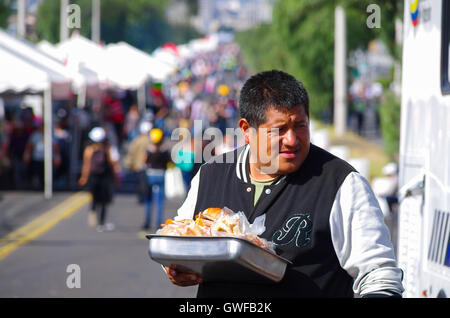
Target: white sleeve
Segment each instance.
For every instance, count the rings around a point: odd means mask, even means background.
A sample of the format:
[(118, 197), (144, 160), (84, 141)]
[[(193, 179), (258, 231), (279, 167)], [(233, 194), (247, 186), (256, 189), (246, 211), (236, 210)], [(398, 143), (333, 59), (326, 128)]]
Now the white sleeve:
[(109, 149), (109, 151), (110, 159), (115, 162), (120, 160), (120, 156), (119, 152), (116, 146), (112, 145), (111, 146)]
[(188, 219), (193, 219), (195, 212), (195, 208), (197, 200), (199, 185), (200, 174), (201, 168), (198, 171), (191, 181), (191, 184), (190, 189), (186, 198), (184, 202), (181, 206), (177, 211), (177, 216), (173, 219), (177, 220)]
[(397, 265), (389, 231), (384, 222), (383, 215), (376, 198), (367, 180), (358, 173), (352, 172), (345, 179), (337, 193), (330, 215), (330, 227), (334, 249), (341, 265), (354, 279), (353, 291), (361, 296), (372, 293), (388, 294), (392, 291), (401, 295), (404, 290), (402, 284), (403, 271)]

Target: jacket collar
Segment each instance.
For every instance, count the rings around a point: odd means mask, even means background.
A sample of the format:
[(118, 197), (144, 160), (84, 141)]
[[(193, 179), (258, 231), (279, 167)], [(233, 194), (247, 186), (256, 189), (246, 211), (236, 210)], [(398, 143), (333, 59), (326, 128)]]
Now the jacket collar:
[[(239, 180), (241, 180), (246, 183), (251, 183), (250, 175), (249, 170), (250, 148), (249, 144), (248, 144), (244, 146), (243, 146), (238, 156), (236, 167), (236, 175)], [(280, 182), (286, 178), (286, 176), (283, 176), (277, 180), (274, 185), (278, 185)]]
[(248, 144), (244, 146), (243, 146), (238, 156), (236, 167), (236, 172), (237, 178), (241, 180), (246, 183), (250, 183), (249, 166), (249, 160), (250, 156), (249, 154), (250, 150), (250, 146)]

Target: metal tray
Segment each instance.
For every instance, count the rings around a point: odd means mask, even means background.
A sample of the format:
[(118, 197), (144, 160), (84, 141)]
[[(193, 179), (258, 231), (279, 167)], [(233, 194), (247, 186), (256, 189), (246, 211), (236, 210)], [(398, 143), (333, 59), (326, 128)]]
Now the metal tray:
[(259, 246), (245, 239), (232, 237), (212, 237), (190, 236), (168, 236), (162, 235), (150, 234), (146, 236), (149, 240), (149, 255), (151, 259), (165, 266), (175, 265), (184, 272), (191, 272), (201, 274), (204, 282), (232, 282), (236, 281), (243, 282), (262, 283), (279, 282), (283, 278), (287, 265), (291, 262), (266, 250)]

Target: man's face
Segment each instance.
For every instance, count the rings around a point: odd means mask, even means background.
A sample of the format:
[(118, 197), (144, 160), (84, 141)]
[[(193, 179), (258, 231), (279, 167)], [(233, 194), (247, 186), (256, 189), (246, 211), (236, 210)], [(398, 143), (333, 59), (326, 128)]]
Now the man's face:
[(308, 154), (310, 146), (309, 119), (305, 112), (304, 107), (299, 106), (291, 109), (279, 109), (269, 108), (266, 112), (266, 122), (260, 125), (257, 130), (248, 134), (248, 139), (251, 149), (252, 154), (258, 153), (257, 156), (252, 155), (256, 167), (261, 173), (273, 176), (287, 174), (294, 172), (300, 167)]

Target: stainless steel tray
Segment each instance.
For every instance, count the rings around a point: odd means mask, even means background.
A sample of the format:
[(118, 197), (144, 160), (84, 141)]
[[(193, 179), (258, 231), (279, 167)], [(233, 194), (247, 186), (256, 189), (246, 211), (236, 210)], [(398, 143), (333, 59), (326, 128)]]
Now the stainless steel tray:
[(278, 282), (283, 278), (287, 265), (289, 261), (266, 250), (247, 240), (233, 237), (212, 237), (190, 236), (170, 236), (150, 234), (146, 236), (149, 240), (149, 255), (151, 259), (165, 266), (175, 265), (183, 271), (201, 274), (204, 282), (234, 282), (234, 281), (260, 283)]

